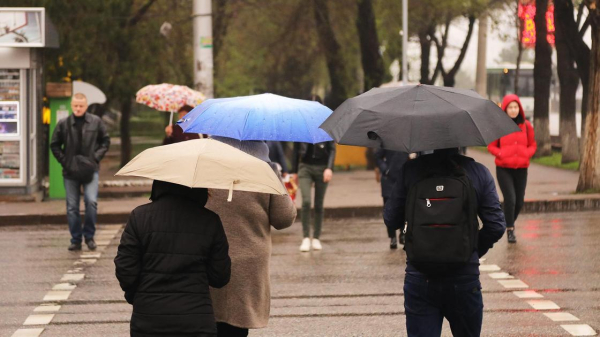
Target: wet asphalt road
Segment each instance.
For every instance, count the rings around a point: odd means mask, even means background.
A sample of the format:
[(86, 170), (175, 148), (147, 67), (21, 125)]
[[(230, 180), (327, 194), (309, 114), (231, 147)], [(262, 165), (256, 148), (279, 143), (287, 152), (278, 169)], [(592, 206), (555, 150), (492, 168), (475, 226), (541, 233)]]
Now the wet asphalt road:
[[(381, 219), (348, 219), (326, 222), (322, 238), (324, 250), (320, 252), (300, 253), (301, 227), (297, 222), (292, 228), (274, 233), (271, 267), (272, 295), (271, 320), (267, 329), (251, 331), (250, 336), (406, 336), (402, 288), (404, 273), (404, 254), (402, 250), (390, 251)], [(482, 271), (481, 278), (485, 303), (483, 336), (573, 336), (560, 325), (586, 325), (600, 333), (600, 211), (523, 215), (517, 223), (518, 244), (509, 246), (503, 238), (486, 256), (482, 264), (491, 271)], [(67, 252), (68, 232), (65, 226), (0, 227), (0, 336), (11, 336), (19, 329), (44, 329), (41, 336), (128, 336), (128, 325), (131, 309), (124, 301), (114, 274), (113, 260), (120, 236), (119, 225), (100, 225), (97, 241), (109, 245), (100, 247), (98, 256), (89, 256), (86, 249), (79, 253)], [(555, 321), (543, 314), (569, 313), (580, 321)], [(540, 298), (519, 298), (512, 291), (526, 291)], [(43, 300), (46, 295), (69, 297), (64, 300)], [(35, 314), (39, 320), (48, 319), (53, 313), (51, 323), (33, 322)], [(451, 335), (446, 323), (443, 336)], [(543, 310), (539, 305), (546, 305), (555, 309)], [(514, 277), (496, 280), (491, 277)], [(22, 325), (29, 320), (33, 325)], [(65, 274), (72, 275), (61, 281)], [(35, 310), (58, 310), (44, 312)]]

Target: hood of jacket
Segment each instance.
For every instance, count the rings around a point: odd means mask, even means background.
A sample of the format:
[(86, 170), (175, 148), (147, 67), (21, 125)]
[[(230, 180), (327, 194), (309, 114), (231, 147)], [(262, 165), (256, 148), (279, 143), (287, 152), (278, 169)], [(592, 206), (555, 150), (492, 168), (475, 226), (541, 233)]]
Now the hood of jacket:
[(503, 99), (502, 106), (501, 105), (502, 110), (506, 112), (506, 110), (508, 106), (511, 102), (515, 102), (518, 104), (519, 108), (519, 113), (523, 120), (524, 121), (526, 120), (525, 113), (519, 98), (517, 95), (513, 94), (508, 94), (510, 95), (506, 95)]
[(172, 195), (179, 196), (190, 199), (196, 202), (201, 206), (205, 206), (208, 199), (208, 190), (205, 188), (192, 188), (181, 185), (163, 181), (155, 180), (152, 186), (152, 190), (150, 200), (155, 201), (167, 195)]

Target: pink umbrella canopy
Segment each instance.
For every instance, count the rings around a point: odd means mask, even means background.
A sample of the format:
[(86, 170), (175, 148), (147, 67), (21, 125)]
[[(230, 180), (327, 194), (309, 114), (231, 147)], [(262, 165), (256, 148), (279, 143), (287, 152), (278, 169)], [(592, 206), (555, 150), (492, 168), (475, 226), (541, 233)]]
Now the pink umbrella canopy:
[(157, 110), (169, 112), (176, 112), (186, 105), (193, 107), (201, 103), (205, 100), (205, 96), (201, 93), (184, 86), (162, 83), (164, 84), (148, 85), (139, 90), (136, 95), (136, 102), (146, 105)]

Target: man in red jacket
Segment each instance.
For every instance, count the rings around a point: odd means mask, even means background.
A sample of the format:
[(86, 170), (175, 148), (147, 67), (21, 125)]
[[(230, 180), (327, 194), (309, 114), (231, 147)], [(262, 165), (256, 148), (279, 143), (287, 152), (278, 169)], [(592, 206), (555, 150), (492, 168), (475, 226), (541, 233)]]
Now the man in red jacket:
[(504, 210), (507, 228), (507, 237), (509, 243), (516, 243), (515, 228), (515, 222), (524, 203), (524, 198), (527, 180), (527, 169), (530, 163), (530, 158), (535, 154), (537, 147), (534, 135), (534, 130), (530, 122), (525, 118), (525, 114), (518, 96), (511, 93), (503, 98), (502, 108), (522, 130), (505, 136), (493, 142), (488, 145), (488, 151), (495, 156), (496, 172), (498, 183), (504, 198)]

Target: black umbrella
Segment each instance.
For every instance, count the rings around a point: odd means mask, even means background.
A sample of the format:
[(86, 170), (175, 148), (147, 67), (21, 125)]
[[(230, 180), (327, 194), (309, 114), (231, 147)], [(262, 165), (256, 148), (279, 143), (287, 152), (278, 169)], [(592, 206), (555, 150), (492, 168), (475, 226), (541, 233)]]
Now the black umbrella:
[(520, 130), (514, 122), (494, 103), (469, 90), (426, 85), (414, 85), (392, 88), (375, 88), (363, 94), (344, 101), (320, 127), (324, 130), (337, 142), (341, 144), (381, 148), (406, 152), (415, 152), (428, 150), (472, 146), (485, 146), (503, 136)]

